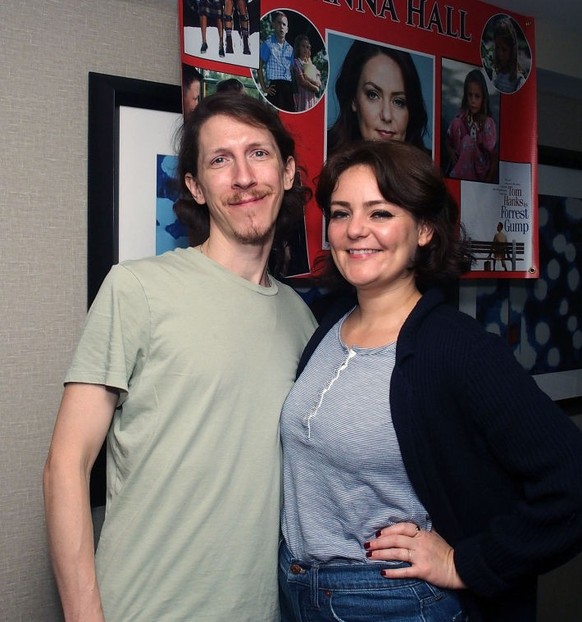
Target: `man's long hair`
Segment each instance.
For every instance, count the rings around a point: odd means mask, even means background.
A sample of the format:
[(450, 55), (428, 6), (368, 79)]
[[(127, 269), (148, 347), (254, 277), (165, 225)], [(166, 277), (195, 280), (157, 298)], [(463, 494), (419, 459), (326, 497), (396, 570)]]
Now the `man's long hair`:
[[(283, 164), (291, 157), (295, 158), (295, 141), (283, 124), (274, 108), (263, 102), (246, 94), (230, 92), (222, 92), (204, 98), (191, 114), (186, 119), (180, 133), (178, 171), (180, 183), (180, 196), (174, 205), (174, 210), (178, 218), (187, 229), (190, 246), (196, 246), (208, 239), (210, 227), (208, 205), (196, 203), (184, 181), (188, 173), (196, 180), (198, 175), (199, 143), (200, 134), (206, 121), (217, 115), (223, 115), (249, 125), (269, 131), (273, 137), (278, 148)], [(302, 226), (304, 207), (312, 192), (301, 183), (301, 175), (297, 173), (290, 189), (285, 191), (275, 227), (275, 233), (270, 266), (284, 266), (284, 255), (287, 246), (298, 226)]]

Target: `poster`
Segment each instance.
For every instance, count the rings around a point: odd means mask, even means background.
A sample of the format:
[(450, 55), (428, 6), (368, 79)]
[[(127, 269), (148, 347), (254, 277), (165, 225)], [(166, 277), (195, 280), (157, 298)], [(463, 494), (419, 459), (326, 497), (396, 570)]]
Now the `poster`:
[[(223, 88), (240, 89), (272, 103), (295, 138), (304, 183), (312, 187), (325, 157), (345, 141), (360, 137), (382, 140), (406, 140), (429, 152), (444, 173), (450, 190), (460, 205), (462, 223), (471, 241), (475, 259), (470, 278), (527, 278), (539, 276), (537, 233), (537, 128), (534, 20), (475, 0), (301, 0), (286, 5), (278, 0), (178, 0), (181, 55), (185, 112), (201, 98)], [(293, 277), (312, 274), (315, 259), (327, 249), (322, 215), (313, 200), (305, 209), (305, 263)]]

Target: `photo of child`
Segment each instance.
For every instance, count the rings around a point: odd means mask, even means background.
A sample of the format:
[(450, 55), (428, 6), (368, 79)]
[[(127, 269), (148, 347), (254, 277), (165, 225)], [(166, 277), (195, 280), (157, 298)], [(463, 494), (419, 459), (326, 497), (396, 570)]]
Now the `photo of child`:
[(483, 66), (496, 89), (501, 93), (510, 94), (517, 92), (525, 83), (531, 69), (532, 56), (529, 44), (518, 23), (512, 18), (504, 14), (499, 14), (494, 16), (488, 21), (483, 33), (483, 38), (481, 47)]
[(463, 93), (460, 108), (458, 112), (449, 124), (446, 134), (446, 151), (448, 158), (448, 165), (446, 171), (449, 177), (467, 180), (487, 182), (496, 182), (498, 175), (498, 134), (496, 122), (493, 118), (489, 100), (489, 95), (486, 80), (482, 69), (473, 68), (467, 73), (463, 85)]

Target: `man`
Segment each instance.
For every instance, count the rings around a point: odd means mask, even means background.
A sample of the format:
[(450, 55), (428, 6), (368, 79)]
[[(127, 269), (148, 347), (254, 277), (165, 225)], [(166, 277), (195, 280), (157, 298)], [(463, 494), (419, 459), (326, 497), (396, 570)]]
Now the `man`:
[(507, 271), (506, 256), (507, 258), (507, 238), (503, 231), (503, 223), (498, 222), (495, 235), (494, 235), (492, 243), (493, 267), (494, 272), (496, 268), (496, 262), (499, 261), (504, 270)]
[[(273, 242), (283, 249), (285, 233), (301, 210), (305, 195), (295, 178), (294, 143), (271, 107), (241, 93), (223, 93), (204, 98), (184, 123), (178, 163), (183, 199), (177, 208), (195, 246), (113, 267), (89, 312), (87, 324), (69, 372), (45, 470), (44, 482), (50, 551), (67, 622), (182, 622), (200, 620), (215, 622), (273, 622), (278, 620), (277, 580), (280, 486), (279, 410), (293, 381), (299, 356), (314, 327), (314, 319), (296, 293), (270, 276), (267, 266)], [(108, 440), (107, 511), (95, 559), (87, 487), (92, 464), (106, 435)]]
[(203, 76), (196, 68), (182, 63), (182, 100), (183, 113), (186, 118), (196, 107), (201, 100)]
[(287, 16), (281, 11), (274, 11), (271, 15), (271, 21), (274, 32), (268, 39), (261, 44), (258, 74), (260, 86), (268, 101), (279, 109), (287, 111), (295, 111), (291, 73), (294, 56), (293, 47), (285, 39), (289, 29)]

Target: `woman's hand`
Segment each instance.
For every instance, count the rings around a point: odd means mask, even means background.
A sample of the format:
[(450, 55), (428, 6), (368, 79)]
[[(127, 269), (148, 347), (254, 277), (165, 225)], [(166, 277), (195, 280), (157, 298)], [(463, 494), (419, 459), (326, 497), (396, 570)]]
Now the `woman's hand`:
[(411, 564), (404, 567), (382, 570), (382, 575), (391, 579), (417, 578), (447, 589), (462, 589), (466, 587), (457, 573), (454, 561), (454, 550), (443, 538), (434, 531), (422, 531), (414, 523), (399, 523), (378, 531), (376, 538), (365, 543), (366, 555), (372, 560), (402, 561)]

